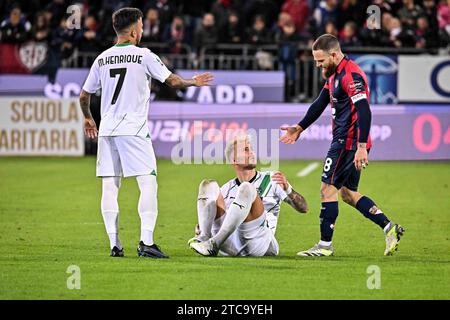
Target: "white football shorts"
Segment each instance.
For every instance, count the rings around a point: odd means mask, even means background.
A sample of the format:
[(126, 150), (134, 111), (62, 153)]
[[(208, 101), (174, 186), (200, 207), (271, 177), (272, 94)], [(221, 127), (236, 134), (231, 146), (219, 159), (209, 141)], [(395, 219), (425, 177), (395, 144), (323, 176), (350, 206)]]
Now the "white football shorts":
[[(252, 221), (242, 223), (230, 236), (222, 245), (220, 248), (219, 254), (223, 256), (252, 256), (256, 257), (261, 256), (276, 256), (279, 252), (279, 245), (272, 230), (267, 226), (266, 215), (265, 213), (258, 218)], [(212, 236), (215, 236), (219, 230), (227, 213), (216, 220), (215, 219), (212, 230)]]
[(116, 176), (120, 176), (127, 177), (152, 174), (156, 176), (156, 160), (151, 139), (139, 136), (100, 136), (98, 139), (98, 147), (96, 173), (97, 177)]

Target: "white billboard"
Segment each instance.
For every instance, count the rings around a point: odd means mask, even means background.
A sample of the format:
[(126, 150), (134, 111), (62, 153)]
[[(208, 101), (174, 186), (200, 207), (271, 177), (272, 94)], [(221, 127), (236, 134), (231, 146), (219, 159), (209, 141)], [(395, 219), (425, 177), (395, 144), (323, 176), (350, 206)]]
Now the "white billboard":
[(80, 156), (84, 155), (84, 147), (83, 116), (76, 98), (54, 100), (40, 97), (6, 97), (0, 99), (0, 156), (29, 155), (43, 155), (48, 156), (52, 155), (65, 156)]
[(429, 102), (450, 103), (450, 57), (439, 57), (426, 55), (428, 56), (399, 56), (398, 63), (399, 63), (398, 82), (398, 95), (400, 102)]

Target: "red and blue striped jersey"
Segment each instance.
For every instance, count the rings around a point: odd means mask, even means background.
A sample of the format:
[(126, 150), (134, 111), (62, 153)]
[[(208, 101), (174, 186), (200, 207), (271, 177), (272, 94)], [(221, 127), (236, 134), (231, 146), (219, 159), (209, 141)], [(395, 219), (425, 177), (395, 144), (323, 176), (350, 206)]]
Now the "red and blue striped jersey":
[[(338, 142), (345, 143), (347, 150), (356, 150), (359, 137), (358, 116), (355, 104), (358, 100), (366, 99), (370, 102), (370, 95), (367, 77), (360, 67), (346, 56), (339, 64), (335, 73), (327, 79), (324, 88), (328, 89), (330, 94), (330, 103), (332, 110), (332, 122), (333, 142)], [(370, 134), (367, 141), (367, 149), (371, 148), (372, 144)]]

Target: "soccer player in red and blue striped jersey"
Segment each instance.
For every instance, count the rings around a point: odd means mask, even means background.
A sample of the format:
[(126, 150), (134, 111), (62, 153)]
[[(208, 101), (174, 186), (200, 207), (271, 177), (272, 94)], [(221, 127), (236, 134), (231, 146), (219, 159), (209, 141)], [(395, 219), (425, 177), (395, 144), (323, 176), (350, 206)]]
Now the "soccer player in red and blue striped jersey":
[(402, 227), (390, 221), (371, 199), (358, 192), (361, 169), (368, 165), (368, 154), (373, 144), (370, 137), (371, 113), (369, 104), (370, 95), (367, 77), (359, 66), (342, 53), (337, 37), (329, 34), (324, 34), (315, 41), (312, 47), (312, 51), (317, 67), (322, 68), (322, 75), (326, 80), (325, 84), (318, 97), (312, 104), (304, 117), (296, 126), (282, 127), (286, 132), (279, 140), (289, 145), (298, 140), (300, 134), (319, 118), (327, 106), (331, 104), (332, 116), (332, 142), (324, 163), (322, 175), (321, 198), (322, 203), (320, 217), (321, 240), (309, 250), (299, 252), (298, 256), (326, 256), (335, 255), (332, 246), (332, 238), (336, 220), (338, 215), (338, 193), (340, 193), (343, 201), (359, 210), (364, 216), (381, 227), (386, 235), (386, 246), (385, 255), (391, 255), (397, 250), (398, 242), (404, 231)]

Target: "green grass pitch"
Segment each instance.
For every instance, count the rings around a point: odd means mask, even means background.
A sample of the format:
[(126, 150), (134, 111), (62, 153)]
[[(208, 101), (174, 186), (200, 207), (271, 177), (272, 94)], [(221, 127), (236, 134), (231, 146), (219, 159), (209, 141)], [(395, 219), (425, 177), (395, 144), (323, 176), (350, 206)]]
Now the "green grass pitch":
[[(189, 249), (186, 242), (192, 236), (196, 218), (196, 196), (198, 183), (205, 177), (216, 178), (221, 184), (233, 177), (232, 168), (224, 165), (175, 165), (166, 160), (158, 161), (159, 213), (154, 239), (171, 258), (163, 260), (137, 258), (136, 251), (139, 234), (139, 219), (137, 211), (138, 189), (135, 179), (123, 180), (120, 197), (120, 230), (126, 256), (122, 259), (109, 258), (109, 247), (100, 212), (101, 181), (95, 177), (95, 157), (79, 158), (0, 158), (0, 299), (450, 299), (450, 162), (374, 162), (364, 171), (359, 190), (370, 196), (392, 220), (402, 224), (407, 230), (396, 255), (384, 258), (384, 236), (381, 230), (351, 207), (341, 203), (334, 239), (335, 257), (306, 259), (296, 257), (296, 252), (311, 247), (319, 238), (319, 207), (320, 167), (304, 178), (296, 178), (296, 173), (307, 165), (307, 161), (282, 161), (280, 169), (286, 173), (292, 185), (307, 198), (310, 208), (308, 215), (297, 214), (286, 204), (282, 205), (277, 233), (280, 246), (279, 257), (251, 258), (207, 258), (199, 256)], [(71, 265), (78, 265), (81, 271), (81, 289), (72, 291), (67, 288), (67, 268)], [(381, 272), (381, 288), (370, 290), (367, 286), (367, 267), (377, 265)]]

